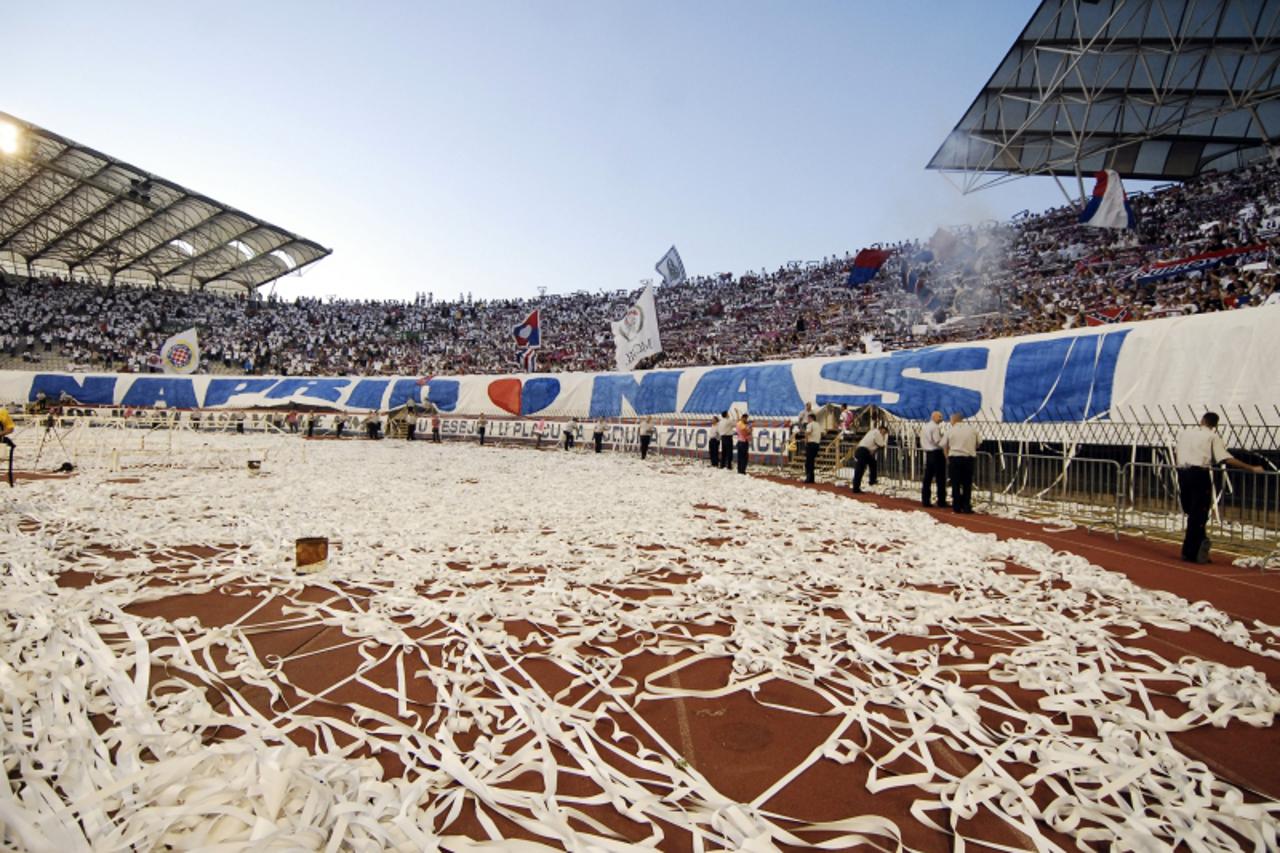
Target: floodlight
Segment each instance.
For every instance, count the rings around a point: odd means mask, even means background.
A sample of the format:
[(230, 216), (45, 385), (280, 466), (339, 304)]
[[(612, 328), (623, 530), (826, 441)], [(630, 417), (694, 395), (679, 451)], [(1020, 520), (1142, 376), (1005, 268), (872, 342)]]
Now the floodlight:
[(9, 155), (14, 155), (19, 151), (20, 133), (18, 126), (8, 121), (0, 120), (0, 154)]

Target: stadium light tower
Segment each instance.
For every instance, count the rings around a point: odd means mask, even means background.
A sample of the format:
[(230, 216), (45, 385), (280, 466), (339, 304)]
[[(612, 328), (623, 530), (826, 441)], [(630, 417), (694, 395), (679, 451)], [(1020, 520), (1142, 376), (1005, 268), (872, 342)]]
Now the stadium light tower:
[(18, 126), (8, 121), (0, 120), (0, 153), (7, 156), (16, 155), (19, 151), (21, 140), (21, 134)]

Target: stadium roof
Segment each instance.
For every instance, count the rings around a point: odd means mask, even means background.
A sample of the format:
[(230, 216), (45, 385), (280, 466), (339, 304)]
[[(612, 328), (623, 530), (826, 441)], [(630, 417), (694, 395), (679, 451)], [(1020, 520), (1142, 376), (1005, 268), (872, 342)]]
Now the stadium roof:
[(1110, 167), (1126, 177), (1159, 180), (1184, 180), (1209, 168), (1234, 166), (1263, 154), (1280, 138), (1280, 48), (1280, 0), (1044, 0), (976, 99), (929, 163), (928, 168), (957, 173), (965, 193), (1027, 175), (1079, 175)]
[(331, 250), (238, 210), (19, 119), (0, 112), (0, 256), (11, 268), (64, 269), (70, 274), (196, 288), (252, 290), (331, 254)]

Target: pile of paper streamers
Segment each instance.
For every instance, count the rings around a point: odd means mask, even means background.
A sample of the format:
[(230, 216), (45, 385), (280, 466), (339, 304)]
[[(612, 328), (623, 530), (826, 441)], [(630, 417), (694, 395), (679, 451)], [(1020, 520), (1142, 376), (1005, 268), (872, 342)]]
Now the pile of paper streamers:
[[(307, 443), (285, 436), (252, 438), (270, 451), (259, 477), (226, 460), (237, 436), (175, 435), (167, 462), (120, 473), (89, 467), (71, 479), (21, 483), (0, 505), (0, 743), (9, 782), (0, 788), (2, 846), (63, 851), (152, 849), (663, 850), (672, 827), (688, 832), (694, 849), (772, 850), (778, 844), (898, 849), (902, 831), (887, 817), (859, 813), (819, 825), (770, 809), (771, 798), (819, 762), (864, 763), (870, 791), (913, 790), (912, 819), (965, 840), (964, 823), (982, 812), (1037, 849), (1060, 849), (1055, 833), (1095, 849), (1277, 849), (1280, 804), (1234, 787), (1176, 748), (1169, 735), (1199, 726), (1272, 725), (1280, 697), (1260, 673), (1187, 656), (1172, 660), (1138, 644), (1150, 626), (1205, 633), (1260, 657), (1277, 658), (1275, 625), (1244, 624), (1210, 606), (1149, 589), (1044, 544), (971, 533), (930, 519), (681, 462), (606, 455), (365, 441)], [(781, 709), (835, 720), (831, 735), (752, 802), (733, 802), (644, 719), (654, 703), (759, 692), (771, 680), (801, 687), (825, 710)], [(259, 656), (252, 642), (256, 630), (333, 625), (358, 646), (363, 664), (333, 674), (334, 687), (356, 682), (396, 701), (394, 715), (358, 706), (346, 718), (288, 679), (289, 660)], [(246, 614), (230, 626), (136, 615), (128, 609), (143, 602), (216, 590), (252, 597)], [(294, 539), (318, 534), (334, 542), (327, 570), (303, 578), (293, 570)], [(731, 675), (715, 691), (682, 689), (677, 674), (711, 659), (729, 662)], [(649, 829), (628, 841), (596, 817), (602, 805)], [(670, 664), (640, 680), (624, 673), (630, 655), (661, 654)], [(533, 661), (554, 663), (571, 685), (551, 692), (527, 671)], [(450, 829), (466, 807), (488, 838), (466, 839)], [(262, 625), (255, 614), (264, 603), (285, 601), (284, 624)], [(414, 678), (429, 681), (436, 699), (428, 705), (408, 699)], [(395, 757), (405, 774), (387, 779), (375, 755)], [(57, 581), (68, 570), (95, 575), (82, 589)], [(505, 838), (496, 818), (520, 827), (523, 840)]]

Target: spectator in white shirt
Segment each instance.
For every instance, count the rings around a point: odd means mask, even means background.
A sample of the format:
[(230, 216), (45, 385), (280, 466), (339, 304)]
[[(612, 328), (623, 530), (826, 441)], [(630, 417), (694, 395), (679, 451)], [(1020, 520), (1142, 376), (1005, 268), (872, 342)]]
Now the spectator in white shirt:
[(1208, 555), (1211, 543), (1207, 537), (1206, 528), (1212, 502), (1212, 467), (1221, 464), (1260, 474), (1264, 468), (1242, 462), (1231, 456), (1217, 430), (1219, 419), (1217, 413), (1207, 412), (1202, 418), (1198, 427), (1185, 429), (1178, 435), (1175, 449), (1180, 501), (1188, 521), (1180, 555), (1185, 562), (1210, 563)]

